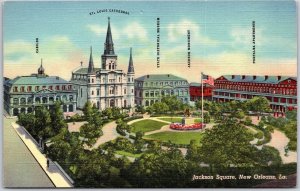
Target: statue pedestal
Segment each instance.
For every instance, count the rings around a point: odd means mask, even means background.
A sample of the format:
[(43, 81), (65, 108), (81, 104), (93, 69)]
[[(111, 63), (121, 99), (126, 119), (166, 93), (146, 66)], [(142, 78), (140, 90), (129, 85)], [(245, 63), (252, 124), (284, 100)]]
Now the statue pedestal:
[(194, 124), (194, 118), (183, 118), (182, 120), (182, 124), (185, 125), (189, 125)]

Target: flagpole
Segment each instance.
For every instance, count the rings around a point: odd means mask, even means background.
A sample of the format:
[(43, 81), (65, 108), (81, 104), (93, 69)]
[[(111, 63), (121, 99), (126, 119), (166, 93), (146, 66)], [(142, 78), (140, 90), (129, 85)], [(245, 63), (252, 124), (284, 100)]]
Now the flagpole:
[(204, 123), (203, 114), (203, 73), (201, 73), (201, 84), (202, 88), (201, 86), (202, 91), (201, 96), (201, 101), (202, 107), (201, 111), (202, 119), (202, 123)]

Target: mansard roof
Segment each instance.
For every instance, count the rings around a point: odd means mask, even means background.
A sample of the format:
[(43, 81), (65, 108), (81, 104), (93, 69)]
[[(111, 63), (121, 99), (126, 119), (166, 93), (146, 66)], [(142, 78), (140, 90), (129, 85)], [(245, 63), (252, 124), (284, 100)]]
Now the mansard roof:
[(219, 80), (220, 80), (221, 77), (223, 77), (227, 80), (233, 82), (240, 82), (257, 83), (262, 83), (277, 84), (288, 79), (291, 79), (297, 81), (297, 77), (285, 76), (267, 76), (269, 75), (264, 76), (246, 75), (224, 75), (216, 79)]
[(170, 74), (147, 74), (149, 75), (145, 75), (140, 77), (135, 80), (140, 81), (180, 81), (178, 80), (183, 81), (187, 81), (186, 79)]
[(57, 76), (47, 76), (41, 77), (35, 74), (34, 74), (30, 76), (19, 76), (13, 79), (8, 81), (8, 84), (15, 85), (40, 85), (61, 84), (70, 84), (70, 82), (65, 80), (64, 79)]

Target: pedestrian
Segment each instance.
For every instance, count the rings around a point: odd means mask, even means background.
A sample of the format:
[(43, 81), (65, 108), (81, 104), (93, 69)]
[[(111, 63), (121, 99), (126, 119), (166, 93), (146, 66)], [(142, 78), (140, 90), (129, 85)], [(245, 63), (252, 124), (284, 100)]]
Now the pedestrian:
[(49, 159), (47, 159), (47, 168), (49, 168)]

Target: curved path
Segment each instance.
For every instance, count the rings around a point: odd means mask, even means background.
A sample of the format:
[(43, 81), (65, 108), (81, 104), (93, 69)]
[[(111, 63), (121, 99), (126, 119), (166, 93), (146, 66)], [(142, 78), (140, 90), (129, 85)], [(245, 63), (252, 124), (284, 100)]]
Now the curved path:
[(121, 136), (117, 133), (116, 129), (117, 125), (115, 121), (108, 123), (104, 125), (102, 129), (103, 133), (103, 135), (99, 138), (98, 139), (92, 148), (96, 148), (100, 145), (104, 143), (108, 142), (115, 139), (119, 136)]
[(271, 133), (271, 141), (265, 145), (271, 146), (277, 149), (279, 152), (282, 159), (282, 161), (285, 165), (285, 163), (297, 162), (297, 152), (290, 151), (288, 152), (288, 156), (285, 156), (284, 146), (288, 145), (289, 140), (284, 133), (280, 131), (275, 129), (273, 133)]

